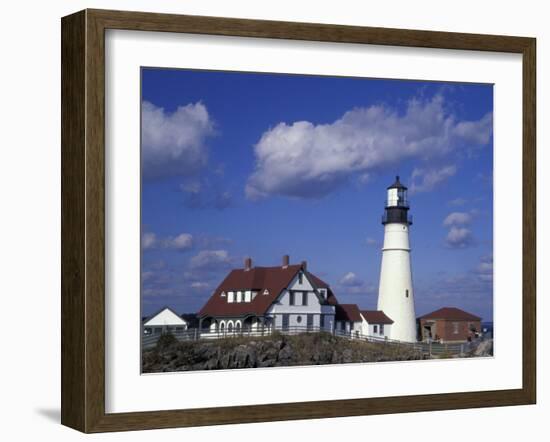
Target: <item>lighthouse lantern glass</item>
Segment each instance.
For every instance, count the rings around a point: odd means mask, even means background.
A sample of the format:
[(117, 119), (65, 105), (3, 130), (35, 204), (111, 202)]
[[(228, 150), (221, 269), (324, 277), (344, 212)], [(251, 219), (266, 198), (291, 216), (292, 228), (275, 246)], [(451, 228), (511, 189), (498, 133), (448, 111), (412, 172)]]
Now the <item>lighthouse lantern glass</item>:
[(391, 188), (388, 190), (387, 205), (388, 207), (397, 206), (407, 207), (407, 195), (405, 189)]
[(398, 189), (398, 206), (405, 206), (407, 205), (406, 194), (406, 190), (404, 189)]

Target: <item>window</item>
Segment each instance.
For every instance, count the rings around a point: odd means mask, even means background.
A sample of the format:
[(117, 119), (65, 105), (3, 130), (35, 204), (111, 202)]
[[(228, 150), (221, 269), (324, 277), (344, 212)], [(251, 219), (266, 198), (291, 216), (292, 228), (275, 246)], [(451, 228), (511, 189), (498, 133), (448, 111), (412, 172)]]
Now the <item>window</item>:
[(378, 325), (375, 325), (374, 324), (373, 329), (374, 334), (378, 334)]
[(263, 295), (269, 295), (269, 293), (268, 289), (265, 289), (263, 293)]
[(289, 305), (295, 305), (295, 292), (291, 291), (289, 293)]
[(409, 291), (407, 288), (405, 291), (406, 298), (410, 297), (409, 296)]
[(234, 302), (234, 293), (233, 291), (229, 291), (228, 294), (227, 298), (227, 302), (230, 303)]
[(227, 330), (229, 334), (230, 333), (233, 331), (233, 323), (231, 322), (229, 322), (227, 326)]
[(302, 297), (302, 304), (303, 306), (307, 306), (308, 304), (308, 292), (303, 292)]
[(459, 323), (457, 322), (453, 322), (453, 334), (458, 334), (459, 332)]
[(226, 297), (226, 295), (225, 291), (222, 291), (221, 296), (222, 297)]
[(320, 328), (324, 328), (325, 326), (325, 316), (326, 315), (322, 314), (320, 316)]
[(298, 322), (296, 323), (301, 323), (302, 321), (302, 316), (297, 316), (296, 321)]
[(312, 314), (307, 314), (307, 330), (311, 330), (313, 329), (314, 321), (314, 315)]
[(287, 314), (283, 314), (282, 317), (282, 329), (284, 330), (288, 330), (289, 326), (289, 315)]
[(298, 276), (299, 280), (299, 284), (302, 284), (303, 282), (303, 274), (301, 271)]
[(380, 324), (380, 334), (382, 334), (383, 336), (384, 332), (384, 324)]
[(242, 302), (242, 293), (241, 291), (237, 291), (236, 294), (236, 302), (238, 303)]

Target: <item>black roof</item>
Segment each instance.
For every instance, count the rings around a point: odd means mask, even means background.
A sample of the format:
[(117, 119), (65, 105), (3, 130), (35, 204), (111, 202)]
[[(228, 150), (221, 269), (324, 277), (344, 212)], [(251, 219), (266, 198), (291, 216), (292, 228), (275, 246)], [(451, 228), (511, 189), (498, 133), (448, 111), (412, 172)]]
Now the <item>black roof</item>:
[(179, 316), (183, 319), (188, 323), (188, 327), (191, 328), (197, 328), (198, 326), (199, 321), (198, 317), (196, 313), (184, 313)]
[(400, 177), (396, 175), (396, 179), (394, 183), (386, 189), (398, 188), (397, 189), (407, 190), (407, 187), (403, 185), (400, 181)]

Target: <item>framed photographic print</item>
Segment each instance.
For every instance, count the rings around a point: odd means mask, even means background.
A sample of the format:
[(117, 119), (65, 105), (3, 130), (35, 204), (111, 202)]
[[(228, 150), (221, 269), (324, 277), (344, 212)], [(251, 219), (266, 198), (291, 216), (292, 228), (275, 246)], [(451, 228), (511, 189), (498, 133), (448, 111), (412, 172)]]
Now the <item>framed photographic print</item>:
[(62, 19), (62, 423), (85, 432), (96, 432), (528, 404), (536, 402), (535, 309), (535, 40), (530, 38), (113, 11), (85, 10)]

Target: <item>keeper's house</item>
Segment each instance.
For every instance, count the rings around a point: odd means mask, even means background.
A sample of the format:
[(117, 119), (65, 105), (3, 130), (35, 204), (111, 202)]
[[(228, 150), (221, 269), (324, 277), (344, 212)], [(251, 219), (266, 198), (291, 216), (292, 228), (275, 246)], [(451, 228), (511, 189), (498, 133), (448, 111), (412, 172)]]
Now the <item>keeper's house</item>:
[(356, 304), (340, 304), (328, 284), (307, 270), (306, 262), (296, 265), (289, 265), (289, 255), (285, 255), (280, 266), (270, 267), (253, 267), (251, 259), (247, 258), (243, 269), (234, 269), (229, 273), (197, 315), (202, 336), (234, 335), (249, 332), (262, 332), (269, 333), (275, 330), (295, 332), (306, 331), (324, 331), (358, 337), (389, 338), (392, 321), (381, 311), (361, 311)]
[(422, 316), (417, 319), (421, 341), (428, 341), (432, 340), (444, 343), (457, 342), (465, 342), (478, 337), (481, 331), (481, 318), (475, 315), (454, 307), (444, 307)]
[(333, 331), (335, 322), (335, 307), (338, 303), (328, 284), (308, 271), (305, 261), (297, 265), (289, 265), (289, 255), (285, 255), (280, 266), (270, 267), (253, 267), (251, 258), (246, 258), (244, 268), (232, 270), (217, 288), (198, 314), (200, 333), (232, 334), (249, 331), (253, 332), (296, 329)]

